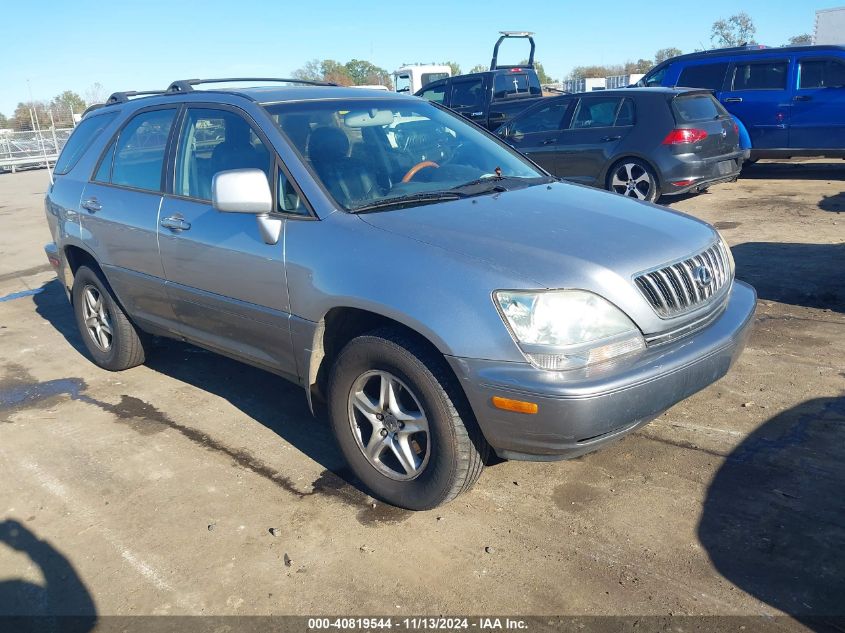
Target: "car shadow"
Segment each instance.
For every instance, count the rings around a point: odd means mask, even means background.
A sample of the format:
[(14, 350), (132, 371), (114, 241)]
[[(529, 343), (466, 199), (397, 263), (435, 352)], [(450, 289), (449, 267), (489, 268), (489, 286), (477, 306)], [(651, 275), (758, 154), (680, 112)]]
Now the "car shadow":
[(840, 160), (828, 162), (765, 162), (747, 163), (743, 165), (740, 175), (740, 179), (794, 179), (817, 180), (845, 180), (845, 161)]
[(822, 197), (818, 204), (819, 208), (825, 211), (841, 213), (839, 212), (845, 212), (845, 192), (841, 193)]
[[(314, 418), (309, 411), (303, 389), (273, 374), (188, 344), (168, 339), (156, 339), (145, 366), (164, 375), (225, 399), (248, 416), (274, 432), (327, 470), (352, 483), (351, 474), (344, 470), (344, 460), (323, 417)], [(80, 353), (85, 354), (85, 349), (74, 320), (73, 313), (58, 281), (54, 280), (45, 284), (43, 292), (33, 296), (37, 313), (51, 324)], [(156, 412), (159, 417), (164, 413)]]
[(0, 544), (27, 556), (43, 578), (43, 585), (22, 579), (0, 580), (0, 629), (10, 631), (16, 630), (23, 631), (36, 630), (51, 631), (57, 630), (81, 633), (93, 630), (97, 622), (97, 611), (93, 598), (69, 560), (48, 541), (40, 539), (22, 523), (12, 519), (0, 520)]
[(845, 243), (832, 244), (747, 242), (730, 247), (736, 263), (736, 277), (754, 286), (760, 298), (790, 304), (845, 312)]
[(841, 490), (845, 479), (845, 396), (809, 400), (777, 415), (760, 426), (732, 451), (714, 477), (707, 492), (697, 533), (714, 566), (727, 580), (765, 603), (798, 619), (817, 631), (827, 631), (832, 617), (841, 624), (845, 611), (845, 499)]

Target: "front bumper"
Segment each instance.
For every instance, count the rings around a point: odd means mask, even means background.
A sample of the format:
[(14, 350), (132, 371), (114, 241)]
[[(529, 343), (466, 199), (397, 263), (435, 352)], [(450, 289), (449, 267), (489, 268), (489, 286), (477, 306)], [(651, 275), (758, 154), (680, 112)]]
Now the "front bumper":
[[(728, 182), (737, 178), (744, 162), (747, 158), (748, 150), (740, 150), (731, 154), (705, 159), (698, 159), (691, 157), (674, 156), (675, 160), (662, 169), (661, 194), (666, 195), (676, 195), (701, 189), (722, 182)], [(678, 182), (685, 183), (681, 185), (672, 184)]]
[[(546, 460), (569, 458), (593, 451), (647, 423), (678, 402), (701, 390), (725, 375), (744, 347), (750, 331), (756, 304), (756, 293), (750, 285), (735, 281), (722, 313), (704, 328), (673, 342), (652, 346), (639, 356), (611, 365), (574, 372), (555, 372), (539, 370), (526, 363), (513, 363), (449, 357), (449, 361), (460, 380), (486, 439), (501, 457), (511, 459)], [(520, 414), (495, 408), (491, 401), (494, 396), (530, 401), (539, 404), (538, 414)]]

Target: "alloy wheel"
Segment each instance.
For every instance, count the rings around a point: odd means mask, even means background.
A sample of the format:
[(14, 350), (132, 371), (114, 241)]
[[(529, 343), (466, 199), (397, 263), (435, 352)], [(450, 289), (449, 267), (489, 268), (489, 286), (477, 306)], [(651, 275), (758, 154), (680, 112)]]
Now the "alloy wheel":
[(113, 336), (112, 326), (102, 293), (96, 286), (89, 284), (83, 288), (83, 302), (82, 309), (85, 326), (92, 341), (101, 351), (108, 352), (112, 346)]
[(643, 200), (649, 199), (653, 189), (654, 185), (652, 178), (648, 171), (641, 164), (633, 163), (624, 163), (620, 165), (614, 170), (611, 181), (611, 189), (615, 192), (619, 194)]
[(430, 457), (430, 442), (428, 421), (416, 395), (403, 381), (387, 371), (373, 370), (360, 375), (353, 384), (348, 399), (348, 415), (352, 431), (359, 449), (370, 464), (383, 475), (398, 481), (407, 481), (417, 478), (424, 470)]

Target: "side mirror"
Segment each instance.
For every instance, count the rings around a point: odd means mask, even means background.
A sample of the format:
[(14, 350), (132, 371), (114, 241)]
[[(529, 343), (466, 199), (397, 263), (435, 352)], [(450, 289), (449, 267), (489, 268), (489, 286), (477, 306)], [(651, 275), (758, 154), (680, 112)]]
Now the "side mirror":
[(212, 185), (212, 203), (215, 209), (222, 212), (243, 213), (259, 215), (269, 213), (272, 209), (272, 196), (266, 174), (258, 169), (237, 169), (217, 173), (213, 176)]
[(262, 170), (249, 168), (223, 171), (214, 174), (212, 182), (212, 204), (217, 211), (231, 213), (241, 213), (255, 215), (263, 241), (271, 246), (278, 243), (281, 234), (282, 220), (269, 215), (272, 210), (272, 195), (266, 174)]

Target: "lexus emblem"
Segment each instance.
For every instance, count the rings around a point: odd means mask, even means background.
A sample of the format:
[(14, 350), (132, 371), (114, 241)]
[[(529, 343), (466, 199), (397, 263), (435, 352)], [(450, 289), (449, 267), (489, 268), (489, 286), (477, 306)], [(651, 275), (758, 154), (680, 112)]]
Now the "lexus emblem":
[(711, 283), (713, 279), (712, 274), (709, 268), (705, 266), (701, 265), (695, 268), (693, 272), (694, 279), (699, 287), (703, 288), (707, 286)]

